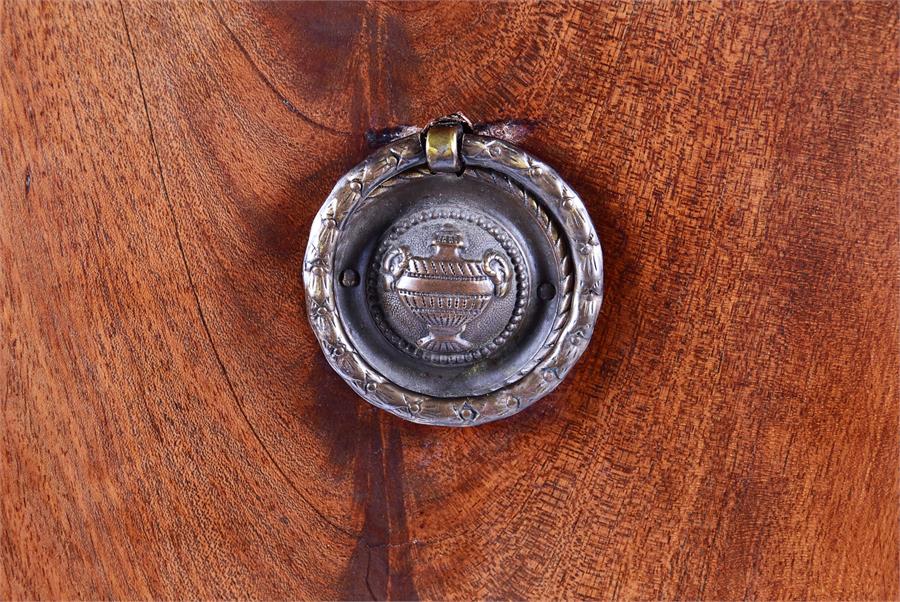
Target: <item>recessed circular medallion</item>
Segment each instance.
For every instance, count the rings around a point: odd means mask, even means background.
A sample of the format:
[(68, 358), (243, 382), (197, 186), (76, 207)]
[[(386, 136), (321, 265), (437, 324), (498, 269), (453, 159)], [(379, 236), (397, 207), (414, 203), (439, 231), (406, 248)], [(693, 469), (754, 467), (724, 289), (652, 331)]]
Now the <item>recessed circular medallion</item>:
[(304, 280), (311, 323), (331, 366), (366, 400), (405, 419), (431, 424), (463, 426), (487, 422), (516, 413), (555, 388), (587, 346), (602, 299), (602, 257), (598, 237), (580, 199), (551, 168), (503, 140), (473, 134), (463, 120), (449, 119), (436, 121), (420, 135), (409, 136), (381, 148), (340, 180), (313, 223), (304, 265)]
[(521, 323), (529, 300), (529, 270), (514, 235), (483, 213), (452, 208), (421, 210), (392, 227), (379, 245), (369, 270), (369, 299), (373, 318), (385, 336), (402, 351), (436, 365), (470, 363), (484, 359), (503, 346)]

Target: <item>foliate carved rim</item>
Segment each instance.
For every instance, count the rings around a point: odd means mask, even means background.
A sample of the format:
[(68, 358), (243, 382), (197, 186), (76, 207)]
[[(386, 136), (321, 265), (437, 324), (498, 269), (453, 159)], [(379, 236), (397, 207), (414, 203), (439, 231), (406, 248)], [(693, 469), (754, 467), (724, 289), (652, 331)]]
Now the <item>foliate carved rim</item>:
[(485, 395), (448, 399), (419, 394), (398, 386), (373, 369), (352, 345), (334, 305), (334, 256), (337, 243), (348, 216), (370, 198), (371, 193), (392, 177), (425, 164), (425, 156), (419, 135), (406, 137), (379, 149), (341, 178), (314, 219), (304, 261), (303, 276), (310, 322), (329, 363), (357, 393), (369, 402), (400, 417), (417, 423), (452, 426), (468, 426), (485, 423), (517, 413), (555, 389), (587, 347), (601, 306), (603, 293), (603, 266), (600, 242), (582, 201), (552, 168), (511, 144), (495, 138), (465, 134), (461, 144), (463, 164), (495, 171), (506, 176), (532, 194), (558, 224), (571, 251), (572, 277), (570, 307), (550, 349), (516, 381)]

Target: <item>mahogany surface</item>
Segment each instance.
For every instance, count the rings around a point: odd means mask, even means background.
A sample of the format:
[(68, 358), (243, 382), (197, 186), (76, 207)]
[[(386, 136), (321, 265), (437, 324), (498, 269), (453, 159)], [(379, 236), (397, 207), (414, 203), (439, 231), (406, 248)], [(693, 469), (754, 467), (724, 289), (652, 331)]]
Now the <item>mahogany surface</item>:
[[(285, 4), (6, 1), (0, 11), (0, 598), (609, 599), (896, 599), (898, 595), (898, 265), (900, 135), (898, 2)], [(308, 326), (299, 274), (311, 219), (338, 177), (370, 152), (365, 133), (400, 124), (419, 124), (459, 109), (476, 121), (531, 120), (534, 128), (521, 145), (551, 163), (583, 197), (605, 245), (607, 295), (594, 338), (582, 360), (555, 394), (509, 420), (471, 429), (441, 429), (409, 424), (365, 404), (329, 369)]]

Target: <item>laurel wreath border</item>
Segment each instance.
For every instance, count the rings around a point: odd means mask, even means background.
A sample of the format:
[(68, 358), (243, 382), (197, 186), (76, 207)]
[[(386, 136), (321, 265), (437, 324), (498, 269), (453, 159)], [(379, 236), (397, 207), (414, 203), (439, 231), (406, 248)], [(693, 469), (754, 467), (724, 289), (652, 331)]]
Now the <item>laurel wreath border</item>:
[(556, 388), (584, 351), (590, 339), (603, 299), (603, 262), (600, 242), (582, 201), (552, 168), (511, 144), (495, 138), (466, 134), (461, 143), (464, 165), (479, 167), (502, 174), (534, 196), (540, 207), (551, 215), (561, 229), (571, 252), (572, 276), (570, 310), (561, 320), (556, 341), (538, 361), (515, 381), (493, 392), (478, 396), (447, 399), (422, 395), (398, 386), (373, 369), (353, 346), (334, 307), (334, 251), (347, 217), (366, 202), (374, 202), (378, 195), (369, 196), (384, 182), (397, 175), (426, 164), (420, 137), (415, 135), (398, 140), (376, 151), (339, 180), (314, 220), (304, 260), (303, 275), (310, 323), (329, 363), (356, 392), (370, 403), (405, 419), (424, 424), (452, 426), (469, 426), (486, 423), (519, 412)]

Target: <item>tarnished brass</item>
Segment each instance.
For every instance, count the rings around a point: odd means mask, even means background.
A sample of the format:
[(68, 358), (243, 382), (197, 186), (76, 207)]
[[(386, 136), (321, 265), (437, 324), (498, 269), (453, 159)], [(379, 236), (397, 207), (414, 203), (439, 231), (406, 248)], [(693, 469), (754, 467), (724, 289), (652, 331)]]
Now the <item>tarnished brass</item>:
[(513, 415), (555, 389), (587, 346), (603, 297), (603, 265), (599, 238), (579, 197), (549, 166), (505, 141), (473, 133), (476, 128), (460, 115), (432, 121), (423, 131), (389, 143), (342, 177), (313, 222), (304, 265), (304, 280), (310, 321), (330, 365), (367, 401), (408, 420), (435, 425), (470, 426)]
[(461, 157), (459, 151), (459, 143), (464, 129), (459, 123), (453, 124), (437, 123), (427, 128), (425, 136), (425, 147), (426, 159), (429, 169), (434, 172), (460, 173), (463, 168)]
[(472, 344), (461, 335), (467, 326), (482, 315), (495, 297), (503, 298), (508, 291), (511, 275), (509, 262), (503, 254), (494, 249), (487, 249), (481, 259), (465, 259), (460, 254), (466, 246), (463, 233), (450, 223), (446, 223), (435, 232), (431, 245), (435, 252), (429, 257), (411, 256), (409, 246), (402, 245), (389, 250), (382, 263), (382, 274), (386, 291), (396, 292), (402, 304), (410, 310), (416, 321), (423, 323), (429, 332), (414, 342), (417, 346), (434, 352), (458, 352), (472, 348)]

